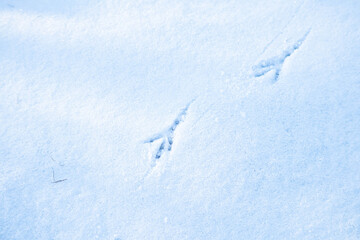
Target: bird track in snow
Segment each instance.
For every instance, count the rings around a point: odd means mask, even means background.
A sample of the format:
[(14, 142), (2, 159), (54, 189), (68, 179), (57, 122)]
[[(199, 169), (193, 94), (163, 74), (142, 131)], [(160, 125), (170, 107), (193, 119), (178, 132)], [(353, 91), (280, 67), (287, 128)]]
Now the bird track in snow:
[(157, 147), (155, 153), (152, 155), (151, 160), (151, 168), (154, 168), (157, 164), (158, 160), (163, 156), (165, 152), (170, 152), (172, 149), (174, 141), (174, 134), (177, 128), (180, 124), (180, 123), (184, 121), (185, 117), (190, 106), (194, 101), (196, 99), (194, 99), (185, 106), (178, 115), (173, 122), (169, 128), (144, 141), (144, 143), (148, 143), (151, 144), (155, 142), (156, 141), (161, 141), (161, 143), (159, 147)]
[(292, 45), (290, 46), (280, 54), (277, 56), (272, 57), (265, 60), (262, 60), (257, 64), (252, 67), (252, 75), (257, 78), (263, 76), (267, 73), (274, 70), (276, 72), (275, 73), (272, 80), (273, 83), (277, 82), (277, 81), (282, 70), (283, 65), (286, 59), (292, 55), (296, 50), (300, 48), (303, 43), (306, 39), (311, 29), (309, 29), (302, 38), (301, 38)]

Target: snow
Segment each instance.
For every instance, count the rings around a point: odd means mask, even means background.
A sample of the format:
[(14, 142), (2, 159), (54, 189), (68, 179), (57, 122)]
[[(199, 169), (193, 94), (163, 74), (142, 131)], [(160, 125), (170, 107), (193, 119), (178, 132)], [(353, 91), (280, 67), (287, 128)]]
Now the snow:
[(245, 1), (192, 1), (144, 0), (126, 1), (103, 0), (49, 1), (2, 0), (0, 7), (0, 239), (296, 239), (360, 239), (360, 33), (360, 2), (355, 0), (303, 1), (267, 0)]

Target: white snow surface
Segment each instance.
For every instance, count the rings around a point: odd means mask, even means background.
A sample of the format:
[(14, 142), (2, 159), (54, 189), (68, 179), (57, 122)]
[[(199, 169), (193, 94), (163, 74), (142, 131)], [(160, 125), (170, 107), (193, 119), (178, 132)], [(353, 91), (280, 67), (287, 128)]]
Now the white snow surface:
[(140, 239), (360, 239), (360, 0), (259, 0), (249, 1), (91, 0), (0, 0), (0, 239), (37, 239), (41, 240), (96, 239), (115, 240)]

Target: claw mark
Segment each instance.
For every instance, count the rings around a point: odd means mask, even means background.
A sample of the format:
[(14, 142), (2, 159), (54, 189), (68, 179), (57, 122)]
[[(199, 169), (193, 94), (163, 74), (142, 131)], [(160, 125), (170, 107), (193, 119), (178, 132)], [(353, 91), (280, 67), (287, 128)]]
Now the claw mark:
[(289, 21), (286, 24), (281, 30), (280, 32), (273, 37), (269, 43), (265, 46), (260, 55), (264, 54), (264, 53), (269, 47), (279, 36), (283, 34), (284, 31), (290, 24), (298, 14), (302, 6), (304, 5), (305, 1), (306, 0), (304, 0), (295, 11), (295, 13), (291, 16)]
[(52, 176), (53, 180), (52, 183), (57, 183), (62, 182), (67, 180), (68, 179), (64, 179), (56, 180), (55, 179), (54, 169), (52, 167)]
[(157, 149), (155, 153), (152, 158), (151, 164), (151, 168), (155, 167), (158, 161), (163, 155), (164, 153), (168, 151), (168, 152), (172, 150), (172, 146), (174, 142), (174, 134), (176, 129), (179, 125), (180, 123), (184, 121), (185, 117), (190, 106), (194, 101), (195, 99), (188, 103), (182, 110), (169, 128), (162, 132), (157, 134), (144, 142), (145, 143), (150, 143), (150, 144), (156, 141), (161, 139), (162, 140), (160, 145)]
[(214, 102), (208, 106), (197, 119), (194, 120), (192, 125), (190, 129), (190, 130), (194, 129), (201, 119), (206, 116), (206, 115), (212, 108), (215, 104), (215, 102)]
[(51, 155), (50, 157), (55, 164), (56, 162), (59, 166), (63, 167), (65, 164), (61, 162), (58, 162), (55, 160), (54, 159)]
[(283, 66), (284, 61), (290, 56), (298, 49), (299, 49), (302, 44), (306, 39), (306, 38), (310, 32), (310, 28), (303, 37), (296, 42), (296, 43), (289, 47), (279, 55), (268, 59), (260, 61), (257, 65), (253, 66), (253, 76), (256, 77), (260, 77), (273, 70), (275, 71), (275, 75), (273, 79), (274, 84), (278, 79)]

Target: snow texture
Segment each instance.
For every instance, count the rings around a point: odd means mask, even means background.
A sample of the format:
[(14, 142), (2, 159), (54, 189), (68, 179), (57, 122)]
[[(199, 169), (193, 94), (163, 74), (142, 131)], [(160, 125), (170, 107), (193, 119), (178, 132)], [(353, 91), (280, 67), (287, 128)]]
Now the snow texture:
[(96, 239), (116, 240), (138, 239), (360, 239), (360, 2), (356, 0), (263, 0), (245, 1), (93, 0), (0, 0), (0, 239), (37, 239), (41, 240)]

